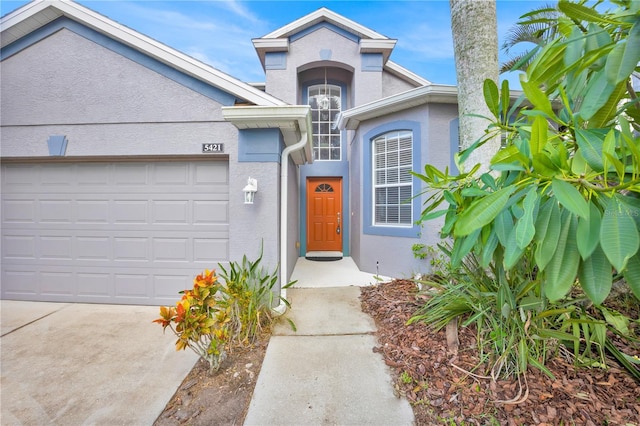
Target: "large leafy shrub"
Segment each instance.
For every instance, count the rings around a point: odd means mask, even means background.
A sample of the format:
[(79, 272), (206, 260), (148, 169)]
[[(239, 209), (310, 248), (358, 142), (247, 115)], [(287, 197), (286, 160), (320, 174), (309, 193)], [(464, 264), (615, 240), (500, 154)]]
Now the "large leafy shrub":
[[(637, 135), (640, 112), (638, 99), (629, 79), (640, 61), (640, 3), (627, 1), (616, 11), (603, 14), (581, 5), (561, 0), (558, 8), (566, 14), (559, 19), (560, 36), (531, 53), (536, 55), (522, 82), (524, 97), (511, 106), (508, 82), (504, 81), (501, 92), (493, 81), (486, 81), (484, 89), (486, 102), (493, 114), (487, 136), (500, 132), (505, 136), (505, 146), (491, 160), (491, 171), (475, 178), (472, 173), (452, 176), (427, 164), (424, 174), (417, 174), (433, 192), (423, 213), (422, 221), (445, 215), (442, 235), (453, 238), (452, 262), (457, 266), (469, 252), (475, 252), (485, 267), (491, 262), (502, 267), (507, 274), (520, 268), (520, 262), (527, 253), (532, 254), (543, 295), (553, 302), (567, 295), (576, 279), (589, 298), (598, 305), (609, 293), (614, 272), (623, 275), (634, 294), (640, 298), (640, 140)], [(463, 161), (470, 151), (482, 144), (482, 139), (460, 155), (459, 160)], [(445, 200), (449, 208), (437, 210)]]
[(522, 80), (523, 94), (514, 104), (506, 80), (500, 90), (493, 81), (485, 81), (484, 94), (491, 113), (486, 136), (456, 158), (460, 164), (487, 139), (500, 133), (504, 138), (503, 148), (492, 158), (489, 172), (476, 176), (477, 166), (467, 173), (453, 175), (427, 164), (419, 177), (427, 184), (429, 195), (421, 221), (445, 216), (441, 236), (453, 242), (449, 253), (453, 270), (460, 272), (440, 283), (443, 288), (415, 318), (440, 326), (464, 314), (480, 326), (481, 348), (495, 347), (492, 371), (502, 371), (506, 361), (518, 375), (530, 364), (543, 368), (548, 342), (563, 341), (573, 347), (577, 360), (595, 345), (600, 352), (607, 346), (606, 331), (610, 322), (593, 317), (569, 292), (576, 287), (598, 307), (610, 293), (613, 281), (622, 277), (635, 296), (640, 299), (640, 106), (631, 80), (640, 60), (640, 2), (617, 1), (615, 10), (602, 12), (579, 3), (561, 1), (558, 6), (555, 37), (533, 49), (523, 61), (532, 60)]

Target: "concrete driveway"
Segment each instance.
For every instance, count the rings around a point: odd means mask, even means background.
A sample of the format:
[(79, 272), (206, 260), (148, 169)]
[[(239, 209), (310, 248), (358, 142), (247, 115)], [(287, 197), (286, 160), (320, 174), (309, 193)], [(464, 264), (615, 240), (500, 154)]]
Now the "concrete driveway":
[(197, 356), (191, 351), (176, 352), (174, 347), (175, 337), (168, 331), (164, 335), (160, 326), (151, 322), (158, 317), (158, 307), (8, 301), (3, 299), (0, 303), (1, 397), (1, 410), (0, 425), (36, 425), (52, 424), (71, 425), (92, 424), (115, 425), (152, 425), (197, 360)]

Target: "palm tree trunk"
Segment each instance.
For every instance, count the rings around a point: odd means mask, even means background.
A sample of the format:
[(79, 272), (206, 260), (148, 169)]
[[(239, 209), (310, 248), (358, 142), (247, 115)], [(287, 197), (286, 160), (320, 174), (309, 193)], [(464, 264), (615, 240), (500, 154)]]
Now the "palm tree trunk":
[[(498, 48), (496, 6), (495, 0), (450, 0), (451, 18), (458, 91), (459, 125), (460, 144), (462, 149), (467, 148), (484, 135), (489, 122), (481, 118), (468, 115), (470, 114), (491, 117), (483, 97), (483, 84), (486, 79), (491, 79), (498, 84)], [(477, 163), (482, 164), (481, 172), (488, 169), (490, 160), (500, 147), (500, 137), (495, 137), (480, 148), (475, 150), (467, 160), (465, 170), (469, 170)]]

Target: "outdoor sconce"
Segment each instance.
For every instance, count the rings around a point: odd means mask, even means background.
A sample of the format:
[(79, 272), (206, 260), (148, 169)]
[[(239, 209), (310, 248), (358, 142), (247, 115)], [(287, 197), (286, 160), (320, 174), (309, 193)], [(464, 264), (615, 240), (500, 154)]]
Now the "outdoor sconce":
[(253, 178), (249, 177), (246, 185), (243, 190), (244, 194), (244, 204), (253, 204), (254, 202), (255, 193), (257, 192), (257, 180)]

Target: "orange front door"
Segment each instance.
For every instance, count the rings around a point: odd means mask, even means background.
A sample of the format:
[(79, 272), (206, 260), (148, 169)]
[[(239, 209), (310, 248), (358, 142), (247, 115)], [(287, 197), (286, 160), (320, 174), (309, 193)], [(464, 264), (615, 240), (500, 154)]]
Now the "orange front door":
[(342, 252), (342, 223), (341, 186), (342, 180), (339, 178), (307, 178), (307, 251), (338, 251)]

